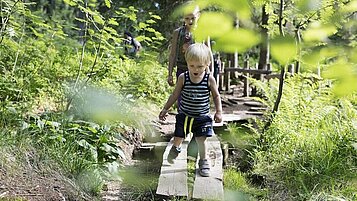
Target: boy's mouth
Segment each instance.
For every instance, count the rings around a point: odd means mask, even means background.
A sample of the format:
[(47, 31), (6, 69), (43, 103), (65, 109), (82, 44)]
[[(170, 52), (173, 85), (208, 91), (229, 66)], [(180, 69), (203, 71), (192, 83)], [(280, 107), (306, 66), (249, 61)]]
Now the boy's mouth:
[(197, 74), (199, 73), (194, 73), (195, 76), (199, 75)]

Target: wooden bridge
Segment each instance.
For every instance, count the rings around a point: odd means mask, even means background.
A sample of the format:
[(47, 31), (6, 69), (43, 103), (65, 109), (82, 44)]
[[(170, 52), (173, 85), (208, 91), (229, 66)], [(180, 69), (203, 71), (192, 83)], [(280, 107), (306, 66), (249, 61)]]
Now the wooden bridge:
[(222, 151), (219, 140), (216, 136), (212, 137), (207, 139), (208, 153), (211, 166), (210, 177), (202, 177), (198, 172), (198, 164), (196, 164), (196, 170), (192, 193), (192, 195), (189, 195), (187, 165), (187, 148), (190, 137), (185, 139), (182, 145), (182, 151), (177, 158), (173, 164), (168, 163), (167, 156), (172, 146), (172, 139), (166, 148), (163, 157), (163, 161), (157, 189), (156, 193), (160, 195), (179, 197), (191, 197), (195, 199), (201, 199), (222, 200), (224, 196), (223, 185), (222, 181), (223, 179), (223, 173), (222, 164), (223, 162)]
[[(199, 175), (198, 164), (196, 164), (196, 170), (193, 181), (193, 185), (189, 184), (187, 149), (191, 136), (185, 139), (182, 145), (182, 151), (173, 164), (168, 163), (167, 157), (172, 145), (173, 137), (168, 143), (164, 144), (166, 147), (164, 152), (157, 190), (155, 194), (171, 197), (187, 197), (188, 199), (209, 200), (224, 200), (223, 177), (223, 166), (224, 160), (227, 156), (228, 150), (222, 150), (221, 143), (215, 134), (212, 138), (207, 138), (208, 154), (211, 166), (210, 173), (210, 177), (203, 177)], [(219, 85), (222, 96), (223, 118), (223, 122), (218, 124), (214, 124), (214, 128), (225, 126), (227, 123), (250, 119), (262, 115), (264, 110), (267, 110), (261, 103), (249, 98), (249, 84), (248, 77), (253, 74), (268, 75), (272, 73), (270, 69), (265, 70), (249, 69), (249, 64), (245, 62), (245, 68), (222, 68), (222, 70), (219, 74)], [(231, 87), (230, 84), (230, 73), (237, 72), (244, 74), (244, 78), (243, 97), (236, 97), (231, 92), (227, 93)], [(165, 125), (171, 126), (172, 130), (169, 132), (173, 132), (174, 126), (174, 120)], [(159, 146), (163, 145), (161, 142)], [(156, 144), (149, 144), (154, 146)]]

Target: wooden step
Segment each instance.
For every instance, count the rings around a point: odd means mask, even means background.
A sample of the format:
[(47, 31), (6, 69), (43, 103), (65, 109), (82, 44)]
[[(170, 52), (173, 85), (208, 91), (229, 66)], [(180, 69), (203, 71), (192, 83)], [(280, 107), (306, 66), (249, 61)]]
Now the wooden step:
[(223, 121), (221, 122), (231, 122), (244, 120), (249, 119), (254, 117), (252, 115), (248, 115), (244, 112), (240, 112), (240, 111), (235, 113), (229, 114), (222, 114), (222, 117)]
[(250, 107), (249, 110), (252, 111), (265, 111), (268, 109), (265, 107)]
[(193, 198), (197, 199), (212, 200), (223, 200), (224, 196), (223, 185), (222, 181), (223, 179), (223, 171), (222, 167), (223, 161), (222, 152), (220, 142), (216, 136), (212, 136), (214, 137), (207, 138), (207, 148), (209, 157), (209, 161), (211, 165), (210, 173), (210, 177), (204, 177), (200, 176), (197, 162), (196, 167), (196, 171), (193, 190)]
[(264, 112), (260, 111), (247, 111), (245, 112), (248, 116), (249, 115), (259, 116), (264, 115)]
[(173, 137), (167, 146), (163, 155), (163, 160), (157, 189), (156, 194), (168, 196), (183, 196), (188, 197), (187, 172), (187, 152), (188, 138), (186, 138), (182, 144), (182, 150), (172, 165), (167, 161), (167, 157), (170, 150), (173, 144)]
[(256, 101), (247, 101), (243, 103), (244, 105), (256, 107), (262, 107), (265, 105), (263, 103)]

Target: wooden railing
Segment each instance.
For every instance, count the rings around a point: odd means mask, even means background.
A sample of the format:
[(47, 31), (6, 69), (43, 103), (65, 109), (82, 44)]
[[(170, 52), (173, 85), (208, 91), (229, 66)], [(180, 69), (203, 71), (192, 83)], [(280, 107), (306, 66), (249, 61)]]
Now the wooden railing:
[[(232, 73), (239, 73), (243, 78), (243, 96), (247, 97), (251, 95), (250, 92), (250, 87), (249, 78), (254, 76), (256, 75), (260, 75), (260, 80), (268, 80), (274, 78), (279, 78), (280, 74), (278, 73), (274, 73), (271, 69), (271, 64), (267, 64), (267, 69), (263, 69), (251, 68), (249, 65), (249, 61), (244, 61), (244, 63), (243, 67), (225, 67), (225, 62), (222, 62), (222, 66), (220, 70), (217, 82), (218, 82), (219, 91), (224, 91), (230, 93), (231, 91), (231, 81)], [(288, 67), (288, 71), (290, 75), (294, 74), (294, 64), (290, 64)], [(229, 64), (231, 63), (230, 61)]]

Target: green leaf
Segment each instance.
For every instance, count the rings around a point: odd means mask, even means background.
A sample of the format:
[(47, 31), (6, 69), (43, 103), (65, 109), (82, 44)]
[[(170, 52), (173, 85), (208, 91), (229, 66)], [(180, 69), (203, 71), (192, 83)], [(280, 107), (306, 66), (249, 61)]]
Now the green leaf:
[(346, 4), (342, 9), (342, 11), (347, 12), (356, 12), (357, 10), (357, 0), (353, 0), (355, 1), (352, 1)]
[(118, 22), (113, 18), (111, 18), (108, 20), (108, 24), (113, 25), (119, 26)]
[(105, 22), (100, 15), (95, 15), (93, 16), (94, 22), (95, 22), (99, 24), (104, 25), (105, 23)]
[(95, 134), (98, 133), (97, 129), (93, 127), (87, 127), (87, 128), (90, 132)]
[(140, 21), (139, 25), (138, 25), (140, 29), (143, 29), (149, 26), (148, 24), (141, 22)]
[(145, 29), (149, 32), (155, 33), (157, 31), (155, 29), (151, 28), (149, 28)]
[(316, 68), (322, 63), (326, 60), (330, 59), (338, 55), (339, 51), (342, 51), (337, 47), (331, 46), (329, 47), (324, 47), (319, 50), (312, 50), (306, 51), (302, 57), (302, 62), (304, 62), (306, 67), (312, 69), (312, 70)]
[(249, 2), (248, 0), (198, 0), (197, 3), (200, 7), (203, 7), (201, 9), (210, 5), (217, 5), (224, 9), (225, 10), (229, 11), (233, 11), (233, 13), (237, 13), (239, 19), (244, 19), (242, 20), (249, 19), (251, 15), (251, 12)]
[(111, 0), (105, 0), (105, 5), (109, 8), (111, 8)]
[(256, 33), (250, 30), (239, 28), (241, 29), (236, 29), (232, 30), (216, 40), (215, 48), (219, 51), (221, 51), (233, 53), (237, 51), (239, 52), (243, 52), (258, 44), (260, 41), (260, 36)]
[(150, 19), (145, 21), (147, 22), (145, 23), (152, 24), (156, 23), (157, 22), (151, 19)]
[(340, 97), (344, 96), (357, 92), (357, 75), (356, 70), (355, 70), (353, 65), (344, 61), (337, 61), (336, 63), (330, 66), (327, 70), (323, 72), (323, 76), (327, 78), (335, 80), (333, 87), (333, 91), (336, 96)]
[(322, 5), (321, 0), (301, 0), (297, 2), (297, 7), (300, 11), (305, 12), (311, 11), (315, 11), (320, 9)]
[(75, 1), (71, 0), (64, 0), (64, 4), (65, 3), (71, 6), (76, 6), (77, 4)]
[(151, 15), (152, 18), (156, 19), (161, 20), (161, 17), (157, 15)]
[(195, 39), (199, 41), (203, 41), (207, 39), (208, 36), (215, 38), (219, 37), (233, 29), (233, 25), (232, 24), (233, 18), (226, 14), (210, 12), (211, 13), (203, 13), (199, 19), (197, 29), (194, 30)]
[(310, 23), (309, 29), (308, 27), (304, 33), (303, 31), (304, 40), (307, 42), (321, 41), (325, 41), (329, 38), (328, 37), (337, 32), (337, 30), (335, 26), (329, 24), (325, 25), (321, 25), (321, 24), (316, 22), (311, 24)]
[(294, 38), (290, 36), (284, 36), (286, 37), (280, 36), (271, 40), (271, 54), (273, 58), (277, 60), (280, 64), (285, 65), (292, 61), (295, 57), (297, 52), (297, 48), (295, 44)]

